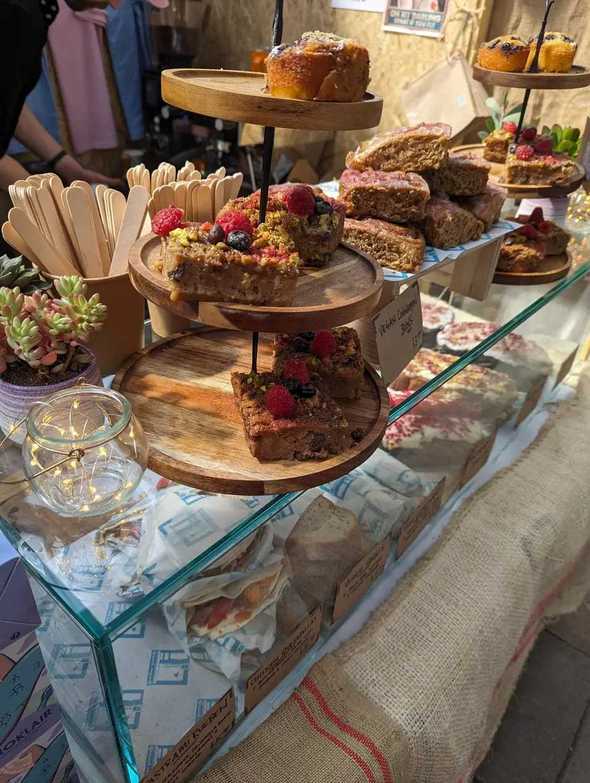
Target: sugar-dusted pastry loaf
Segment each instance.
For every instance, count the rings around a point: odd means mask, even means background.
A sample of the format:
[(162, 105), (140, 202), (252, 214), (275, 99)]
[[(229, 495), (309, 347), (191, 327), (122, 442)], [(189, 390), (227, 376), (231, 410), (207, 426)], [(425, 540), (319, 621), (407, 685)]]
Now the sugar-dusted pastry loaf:
[(484, 228), (484, 223), (469, 212), (452, 202), (444, 198), (434, 197), (427, 204), (425, 219), (422, 224), (427, 243), (434, 247), (445, 249), (451, 248), (480, 238)]
[(269, 55), (266, 62), (267, 72), (267, 86), (273, 96), (292, 99), (345, 102), (359, 101), (363, 99), (369, 82), (370, 63), (368, 50), (358, 42), (327, 33), (315, 31), (302, 34), (300, 39), (291, 44), (283, 44), (274, 48)]
[(490, 165), (479, 156), (465, 152), (451, 152), (447, 161), (432, 175), (433, 189), (445, 193), (450, 196), (475, 196), (484, 192), (488, 181)]
[(346, 167), (362, 171), (370, 168), (385, 171), (422, 172), (439, 168), (446, 161), (448, 154), (448, 146), (452, 131), (449, 125), (442, 123), (423, 123), (414, 127), (402, 127), (375, 137), (369, 141), (360, 145), (355, 151), (348, 154), (346, 160)]
[(355, 218), (370, 217), (377, 218), (397, 223), (402, 223), (420, 220), (424, 217), (426, 203), (430, 195), (429, 187), (424, 179), (417, 174), (396, 171), (388, 172), (371, 169), (360, 171), (353, 169), (345, 169), (340, 178), (340, 198), (346, 208), (347, 215)]
[(425, 239), (417, 228), (397, 225), (373, 218), (359, 220), (348, 218), (345, 220), (344, 239), (347, 243), (379, 261), (382, 266), (404, 272), (414, 272), (419, 269), (424, 259), (425, 249)]
[(503, 206), (507, 197), (507, 191), (500, 187), (490, 182), (483, 193), (475, 196), (460, 198), (457, 200), (460, 206), (469, 212), (484, 223), (485, 232), (489, 230), (500, 218)]

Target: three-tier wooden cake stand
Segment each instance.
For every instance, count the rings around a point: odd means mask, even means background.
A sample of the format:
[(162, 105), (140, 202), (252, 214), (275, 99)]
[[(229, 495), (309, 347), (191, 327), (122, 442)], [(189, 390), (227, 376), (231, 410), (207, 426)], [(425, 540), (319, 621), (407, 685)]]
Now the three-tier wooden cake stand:
[[(168, 478), (203, 490), (233, 494), (257, 495), (306, 489), (339, 477), (363, 462), (380, 444), (386, 425), (389, 408), (387, 392), (375, 370), (367, 363), (360, 399), (339, 402), (352, 429), (361, 434), (354, 446), (339, 455), (324, 460), (260, 462), (250, 454), (230, 383), (231, 371), (270, 370), (272, 354), (270, 333), (292, 333), (336, 327), (373, 313), (382, 293), (383, 273), (380, 265), (341, 245), (325, 269), (306, 269), (298, 280), (295, 301), (291, 307), (255, 306), (225, 302), (171, 302), (168, 282), (154, 266), (160, 255), (160, 240), (152, 234), (141, 238), (131, 251), (130, 276), (135, 288), (146, 298), (180, 316), (212, 328), (177, 335), (152, 345), (130, 359), (118, 373), (114, 385), (129, 398), (150, 442), (149, 467)], [(363, 101), (347, 104), (275, 98), (266, 92), (263, 74), (217, 70), (176, 69), (162, 72), (162, 95), (169, 104), (208, 116), (265, 125), (260, 220), (265, 220), (275, 128), (347, 130), (371, 128), (379, 125), (383, 99), (367, 92)], [(273, 28), (273, 47), (282, 40), (283, 0), (277, 0)]]

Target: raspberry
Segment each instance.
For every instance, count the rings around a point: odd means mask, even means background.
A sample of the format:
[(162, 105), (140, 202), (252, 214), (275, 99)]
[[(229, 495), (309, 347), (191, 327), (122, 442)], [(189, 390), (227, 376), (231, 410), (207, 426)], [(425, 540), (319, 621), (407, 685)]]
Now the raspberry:
[(541, 155), (550, 155), (553, 151), (553, 142), (551, 138), (545, 136), (541, 136), (536, 139), (534, 143), (534, 148), (537, 153)]
[(167, 236), (173, 230), (182, 227), (184, 212), (180, 208), (171, 206), (158, 211), (152, 219), (152, 231), (159, 236)]
[(218, 216), (215, 224), (218, 225), (224, 230), (226, 236), (235, 231), (246, 232), (250, 237), (253, 233), (253, 228), (251, 223), (247, 216), (244, 213), (230, 210)]
[(552, 225), (549, 221), (541, 220), (536, 227), (541, 233), (546, 234), (550, 233), (552, 229)]
[(300, 384), (307, 384), (310, 380), (309, 370), (305, 361), (301, 359), (291, 358), (286, 361), (283, 370), (282, 374), (284, 378), (297, 380)]
[(542, 207), (535, 207), (532, 212), (528, 218), (528, 222), (536, 226), (538, 224), (544, 220), (544, 216)]
[(516, 135), (518, 129), (516, 123), (509, 121), (502, 123), (502, 129), (514, 135)]
[(519, 140), (521, 142), (529, 142), (534, 141), (537, 135), (537, 130), (533, 127), (527, 127), (529, 128), (524, 128), (521, 132)]
[(317, 332), (310, 346), (311, 353), (321, 358), (327, 357), (334, 353), (337, 347), (336, 339), (331, 331), (325, 330)]
[(302, 217), (309, 217), (315, 213), (316, 205), (315, 197), (311, 188), (305, 185), (294, 185), (284, 190), (283, 195), (283, 200), (289, 212)]
[(518, 229), (518, 233), (524, 236), (530, 240), (535, 240), (539, 237), (536, 228), (529, 224), (525, 224), (522, 228)]
[(524, 161), (530, 160), (535, 156), (535, 151), (533, 147), (529, 145), (519, 145), (516, 149), (516, 155), (517, 159)]
[(270, 412), (274, 418), (292, 418), (296, 410), (296, 401), (286, 387), (280, 384), (276, 384), (269, 389), (265, 394), (264, 401), (266, 407)]

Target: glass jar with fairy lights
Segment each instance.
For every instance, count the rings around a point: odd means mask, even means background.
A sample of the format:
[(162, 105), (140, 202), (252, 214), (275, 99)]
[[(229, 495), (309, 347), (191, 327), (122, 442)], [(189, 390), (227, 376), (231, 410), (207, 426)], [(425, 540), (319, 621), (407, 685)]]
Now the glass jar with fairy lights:
[(63, 516), (78, 517), (96, 516), (112, 511), (125, 502), (137, 486), (146, 468), (148, 446), (141, 426), (133, 414), (129, 402), (116, 391), (92, 386), (81, 386), (62, 391), (33, 406), (26, 419), (26, 435), (22, 448), (24, 473), (38, 497), (49, 507)]

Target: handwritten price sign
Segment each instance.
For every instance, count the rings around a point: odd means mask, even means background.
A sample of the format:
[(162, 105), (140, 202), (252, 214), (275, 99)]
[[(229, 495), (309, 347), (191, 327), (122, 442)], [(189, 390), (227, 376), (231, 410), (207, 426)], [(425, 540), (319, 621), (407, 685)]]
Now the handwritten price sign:
[(383, 309), (374, 319), (378, 355), (384, 382), (388, 385), (396, 378), (407, 364), (416, 354), (422, 344), (423, 334), (422, 314), (419, 287), (415, 283), (387, 305)]

